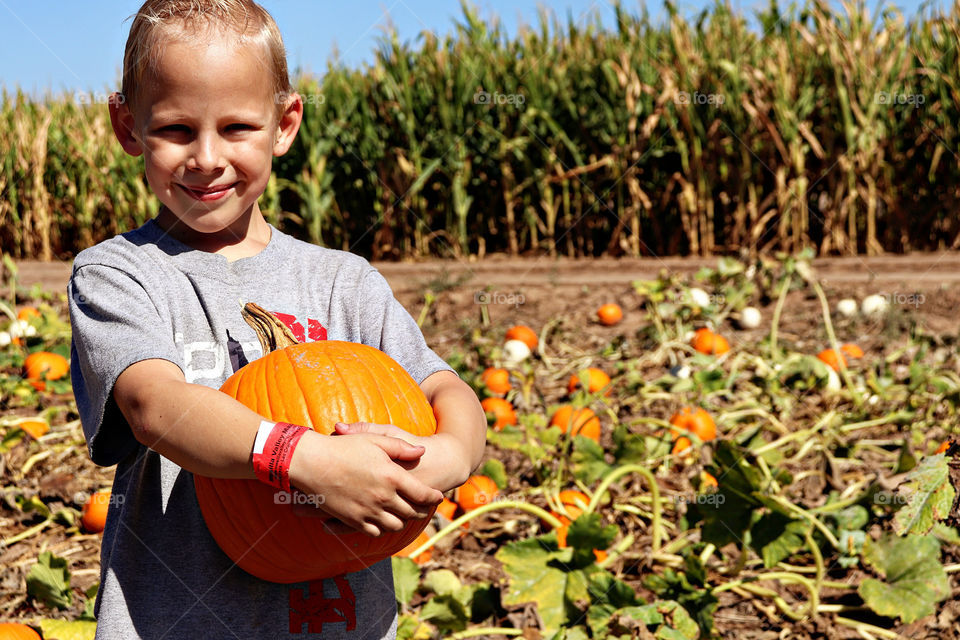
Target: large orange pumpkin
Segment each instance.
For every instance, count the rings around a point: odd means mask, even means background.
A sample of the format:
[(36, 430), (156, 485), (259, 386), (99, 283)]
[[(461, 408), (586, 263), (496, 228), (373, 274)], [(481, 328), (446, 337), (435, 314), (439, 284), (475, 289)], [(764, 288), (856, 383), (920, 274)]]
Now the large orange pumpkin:
[[(244, 316), (258, 331), (266, 355), (241, 368), (224, 383), (221, 390), (266, 418), (310, 427), (323, 434), (332, 433), (335, 422), (366, 422), (395, 425), (415, 435), (428, 436), (437, 432), (433, 410), (417, 384), (399, 364), (375, 348), (356, 343), (325, 341), (297, 344), (291, 333), (269, 313), (250, 303), (244, 308)], [(392, 555), (414, 541), (433, 516), (407, 522), (403, 530), (373, 537), (361, 532), (339, 535), (327, 533), (320, 517), (294, 515), (292, 507), (283, 497), (290, 495), (256, 480), (213, 479), (195, 475), (196, 493), (207, 527), (223, 551), (241, 568), (259, 578), (280, 584), (307, 581), (358, 571)], [(272, 352), (265, 325), (278, 337), (279, 348)]]

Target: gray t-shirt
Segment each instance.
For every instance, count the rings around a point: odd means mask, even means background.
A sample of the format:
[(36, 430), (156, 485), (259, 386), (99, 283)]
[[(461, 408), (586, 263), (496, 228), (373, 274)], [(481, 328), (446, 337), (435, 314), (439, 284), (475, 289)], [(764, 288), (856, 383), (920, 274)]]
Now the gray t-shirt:
[(78, 254), (68, 290), (73, 336), (71, 373), (75, 395), (92, 461), (103, 466), (118, 464), (101, 552), (101, 586), (97, 601), (98, 639), (203, 637), (213, 639), (285, 638), (318, 633), (324, 638), (364, 639), (393, 638), (397, 624), (390, 560), (334, 579), (287, 585), (264, 582), (235, 567), (210, 536), (197, 503), (192, 474), (138, 442), (111, 396), (119, 374), (133, 363), (156, 357), (179, 365), (188, 382), (218, 388), (234, 370), (262, 355), (258, 340), (239, 314), (243, 303), (252, 301), (277, 314), (301, 341), (329, 339), (359, 342), (379, 348), (397, 361), (419, 383), (434, 372), (451, 368), (428, 347), (416, 324), (393, 295), (385, 279), (362, 257), (301, 242), (274, 229), (268, 246), (257, 255), (229, 262), (221, 255), (194, 250), (167, 235), (153, 221)]

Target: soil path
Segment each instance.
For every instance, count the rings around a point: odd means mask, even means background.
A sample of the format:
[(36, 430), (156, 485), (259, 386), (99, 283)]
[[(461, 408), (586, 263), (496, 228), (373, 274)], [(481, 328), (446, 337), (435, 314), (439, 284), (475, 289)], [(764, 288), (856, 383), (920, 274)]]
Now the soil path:
[[(490, 257), (480, 261), (438, 260), (408, 263), (374, 263), (397, 293), (420, 291), (431, 285), (435, 287), (464, 286), (480, 291), (490, 287), (507, 287), (512, 289), (532, 287), (560, 288), (605, 285), (625, 285), (635, 280), (655, 278), (662, 270), (690, 275), (703, 266), (716, 266), (716, 258), (567, 259), (546, 257), (518, 259)], [(904, 290), (927, 290), (945, 285), (960, 285), (960, 251), (933, 254), (915, 254), (886, 257), (822, 258), (814, 261), (815, 268), (826, 286), (856, 285), (878, 288), (898, 287)], [(23, 261), (19, 263), (18, 283), (27, 287), (37, 284), (50, 291), (64, 291), (71, 269), (70, 262)]]

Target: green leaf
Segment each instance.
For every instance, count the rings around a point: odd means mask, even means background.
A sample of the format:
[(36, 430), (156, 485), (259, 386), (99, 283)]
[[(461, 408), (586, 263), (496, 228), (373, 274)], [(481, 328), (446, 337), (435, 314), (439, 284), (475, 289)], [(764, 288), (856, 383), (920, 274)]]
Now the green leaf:
[(86, 600), (83, 611), (80, 617), (81, 620), (86, 620), (95, 621), (95, 615), (94, 611), (96, 602), (96, 598), (99, 587), (99, 583), (95, 583), (84, 592), (85, 594)]
[(403, 557), (392, 557), (392, 561), (396, 601), (400, 604), (405, 605), (409, 604), (418, 587), (420, 575), (420, 570), (418, 565), (412, 559)]
[(946, 455), (940, 454), (927, 457), (912, 471), (907, 475), (903, 483), (898, 488), (898, 496), (906, 503), (895, 515), (893, 523), (894, 529), (898, 535), (928, 533), (936, 523), (944, 519), (949, 514), (955, 495), (955, 490), (950, 481)]
[[(578, 609), (568, 604), (566, 597), (570, 575), (577, 572), (569, 567), (574, 553), (572, 548), (558, 549), (555, 532), (546, 535), (508, 543), (494, 555), (502, 564), (508, 580), (501, 594), (503, 604), (507, 606), (535, 602), (547, 636), (559, 630), (571, 615), (579, 615)], [(583, 595), (589, 596), (584, 580)]]
[(801, 549), (805, 543), (805, 534), (810, 526), (806, 522), (786, 516), (780, 513), (772, 512), (763, 515), (751, 528), (751, 545), (762, 555), (766, 569), (773, 567), (779, 562), (788, 558)]
[(26, 579), (28, 596), (44, 601), (47, 605), (63, 609), (69, 607), (71, 603), (70, 576), (66, 558), (54, 556), (51, 552), (46, 551), (39, 554), (38, 561), (31, 569)]
[(448, 569), (441, 569), (428, 572), (423, 580), (424, 589), (439, 596), (452, 595), (462, 587), (462, 583), (454, 572)]
[[(699, 628), (704, 637), (709, 637), (713, 632), (713, 615), (719, 602), (710, 589), (700, 588), (691, 584), (686, 574), (668, 568), (660, 575), (650, 575), (644, 581), (644, 585), (660, 597), (680, 604), (693, 618), (695, 627)], [(685, 564), (689, 567), (694, 561), (686, 560)], [(698, 557), (695, 562), (699, 562)]]
[(435, 625), (442, 631), (459, 631), (465, 629), (471, 617), (468, 610), (461, 601), (452, 595), (439, 595), (428, 600), (421, 610), (420, 616), (422, 620), (428, 621)]
[(601, 517), (598, 513), (582, 514), (569, 526), (567, 537), (567, 544), (574, 549), (573, 565), (579, 567), (591, 564), (595, 561), (593, 549), (606, 550), (615, 539), (618, 532), (616, 525), (603, 526)]
[(518, 450), (525, 442), (525, 436), (524, 432), (511, 425), (505, 427), (499, 431), (488, 429), (487, 434), (487, 441), (498, 448), (510, 450)]
[(485, 462), (478, 473), (490, 477), (496, 484), (498, 488), (502, 490), (506, 488), (508, 483), (506, 471), (503, 462), (498, 459), (490, 459)]
[(576, 478), (585, 484), (591, 485), (608, 473), (612, 467), (606, 462), (604, 449), (596, 442), (583, 436), (578, 435), (573, 438), (573, 446), (571, 456), (571, 460), (573, 464), (573, 472)]
[(640, 463), (646, 460), (647, 452), (647, 448), (644, 435), (630, 433), (626, 425), (620, 424), (613, 430), (613, 439), (614, 445), (613, 454), (618, 464), (622, 464)]
[(950, 595), (950, 586), (940, 561), (940, 543), (933, 537), (913, 535), (902, 538), (886, 534), (880, 541), (874, 542), (868, 538), (864, 545), (863, 558), (865, 563), (872, 567), (885, 578), (885, 582), (871, 578), (863, 580), (857, 590), (868, 606), (878, 614), (891, 617), (898, 617), (905, 623), (910, 623), (935, 612), (934, 604)]
[(96, 632), (96, 622), (84, 620), (75, 621), (71, 621), (56, 619), (42, 619), (38, 621), (44, 638), (55, 638), (58, 640), (93, 640)]

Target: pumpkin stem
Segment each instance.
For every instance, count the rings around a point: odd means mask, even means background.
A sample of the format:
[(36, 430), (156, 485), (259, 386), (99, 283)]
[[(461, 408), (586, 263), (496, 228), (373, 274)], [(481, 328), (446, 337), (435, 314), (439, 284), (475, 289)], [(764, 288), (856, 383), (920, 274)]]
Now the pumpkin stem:
[(247, 302), (242, 309), (242, 317), (256, 333), (261, 345), (264, 355), (273, 351), (282, 349), (299, 343), (288, 327), (281, 322), (275, 315), (252, 302)]

